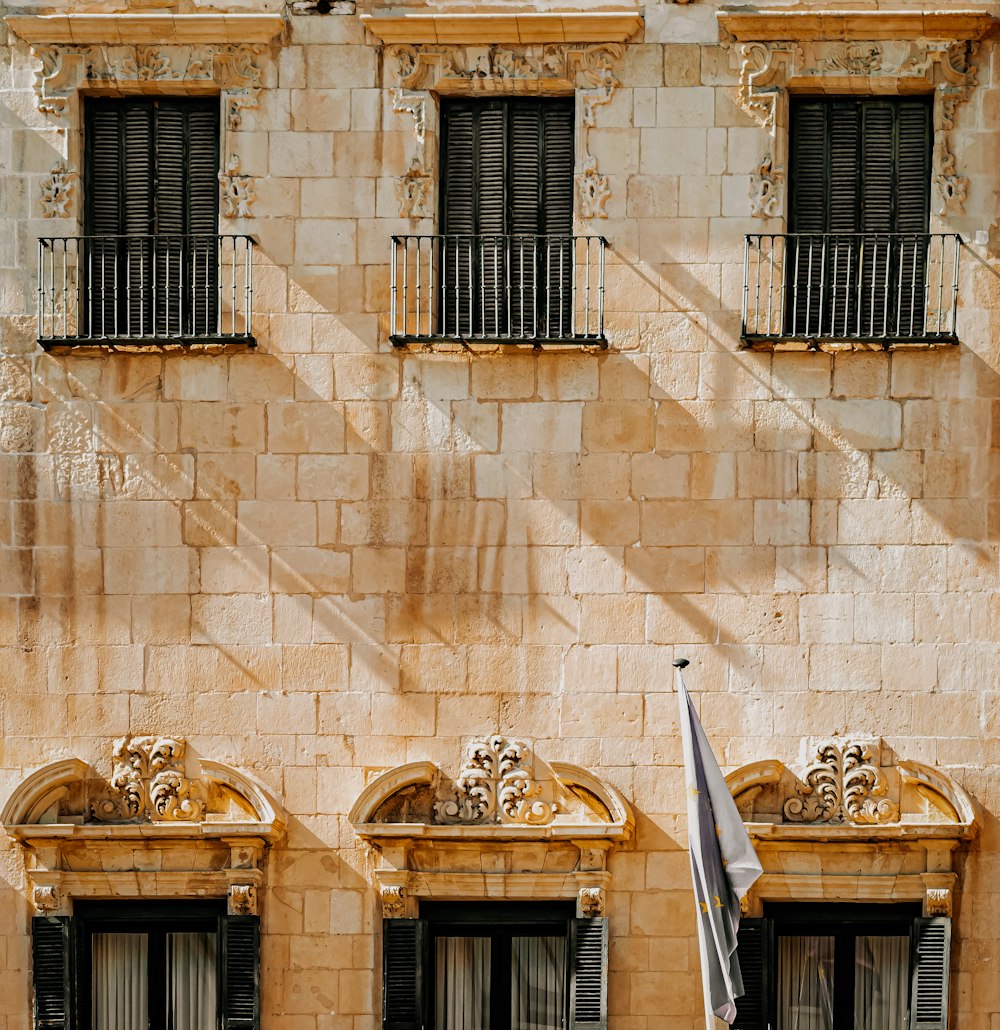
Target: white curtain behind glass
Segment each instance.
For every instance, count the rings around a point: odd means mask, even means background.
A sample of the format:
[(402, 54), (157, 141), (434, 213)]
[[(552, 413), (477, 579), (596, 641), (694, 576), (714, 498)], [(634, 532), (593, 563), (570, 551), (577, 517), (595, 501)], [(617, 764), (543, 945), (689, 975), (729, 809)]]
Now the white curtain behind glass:
[(215, 1030), (217, 1017), (216, 980), (216, 934), (212, 932), (185, 932), (167, 934), (167, 978), (168, 1024), (171, 1030)]
[(145, 933), (93, 933), (92, 938), (92, 1018), (93, 1030), (147, 1030), (147, 967), (148, 941)]
[(834, 952), (834, 937), (779, 937), (778, 1004), (778, 1030), (833, 1030)]
[(865, 936), (856, 938), (855, 957), (855, 1030), (906, 1030), (909, 983), (909, 938), (905, 936)]
[(512, 941), (511, 1030), (560, 1030), (563, 1026), (566, 984), (566, 937), (515, 937)]
[(436, 975), (435, 992), (435, 1030), (490, 1030), (490, 977), (491, 943), (490, 938), (474, 937), (438, 937), (436, 943), (435, 966)]

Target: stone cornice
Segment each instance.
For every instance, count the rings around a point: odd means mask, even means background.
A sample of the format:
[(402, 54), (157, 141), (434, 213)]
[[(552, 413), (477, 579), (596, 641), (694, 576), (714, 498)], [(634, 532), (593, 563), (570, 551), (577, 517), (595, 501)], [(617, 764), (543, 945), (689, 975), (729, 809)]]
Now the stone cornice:
[(994, 24), (994, 18), (984, 11), (962, 10), (929, 12), (890, 10), (783, 10), (759, 11), (723, 10), (717, 15), (720, 26), (738, 42), (801, 41), (822, 40), (851, 41), (901, 40), (922, 39), (967, 41), (981, 39)]
[(642, 26), (642, 15), (636, 10), (613, 11), (577, 11), (515, 14), (507, 13), (415, 13), (384, 16), (360, 15), (360, 21), (382, 42), (388, 44), (409, 44), (432, 43), (438, 44), (551, 43), (601, 43), (624, 42)]
[(30, 44), (42, 46), (65, 45), (84, 46), (106, 44), (155, 44), (268, 43), (282, 32), (285, 22), (281, 14), (75, 14), (56, 15), (10, 15), (6, 19), (7, 24), (16, 35)]

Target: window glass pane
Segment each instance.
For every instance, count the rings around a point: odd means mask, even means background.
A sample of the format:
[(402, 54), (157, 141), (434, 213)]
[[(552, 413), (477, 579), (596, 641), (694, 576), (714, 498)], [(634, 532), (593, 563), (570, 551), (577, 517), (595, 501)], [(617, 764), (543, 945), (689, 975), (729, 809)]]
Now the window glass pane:
[(834, 968), (834, 940), (832, 936), (810, 937), (790, 937), (779, 937), (778, 1004), (778, 1030), (833, 1030)]
[(511, 1018), (512, 1030), (559, 1030), (563, 1026), (566, 982), (566, 938), (561, 936), (545, 937), (516, 937), (512, 938), (511, 999)]
[(854, 1006), (856, 1030), (905, 1030), (909, 988), (909, 938), (905, 936), (859, 936), (855, 943), (855, 999)]
[(490, 1030), (490, 982), (491, 940), (484, 937), (439, 937), (436, 942), (435, 1025), (437, 1030)]
[(214, 1030), (217, 1018), (216, 982), (216, 932), (185, 932), (167, 934), (167, 981), (168, 1023), (170, 1030)]
[(147, 986), (148, 940), (145, 933), (94, 933), (92, 937), (92, 1030), (147, 1030)]

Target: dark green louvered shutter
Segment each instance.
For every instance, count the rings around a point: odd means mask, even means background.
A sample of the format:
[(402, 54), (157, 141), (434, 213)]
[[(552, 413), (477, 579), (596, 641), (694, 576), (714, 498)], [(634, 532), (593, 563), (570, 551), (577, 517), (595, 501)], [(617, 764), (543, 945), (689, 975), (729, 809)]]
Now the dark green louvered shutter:
[(744, 994), (736, 1000), (737, 1013), (733, 1026), (736, 1030), (765, 1030), (774, 1023), (770, 1016), (770, 971), (772, 962), (771, 945), (771, 920), (763, 918), (742, 918), (738, 929), (737, 952), (744, 988)]
[(928, 254), (923, 235), (928, 231), (933, 141), (932, 107), (925, 99), (904, 100), (898, 104), (896, 191), (896, 231), (914, 236), (900, 241), (898, 281), (903, 287), (898, 321), (901, 335), (919, 335), (925, 331), (923, 302)]
[(478, 224), (477, 213), (478, 206), (477, 163), (478, 119), (476, 107), (465, 102), (452, 101), (442, 106), (442, 232), (439, 264), (442, 295), (440, 309), (442, 334), (455, 336), (473, 334), (472, 283), (472, 247)]
[(393, 918), (383, 921), (383, 1009), (382, 1024), (383, 1030), (423, 1030), (426, 1020), (426, 1002), (425, 979), (427, 967), (428, 934), (426, 919)]
[(259, 957), (260, 921), (258, 916), (225, 916), (220, 919), (220, 1005), (222, 1030), (260, 1030), (260, 964)]
[(440, 254), (441, 324), (445, 335), (541, 337), (570, 333), (572, 258), (569, 243), (544, 238), (572, 235), (574, 102), (561, 98), (518, 100), (455, 100), (443, 104), (442, 223), (444, 237)]
[(218, 300), (218, 264), (216, 252), (218, 209), (219, 117), (217, 100), (174, 98), (141, 98), (125, 100), (93, 99), (87, 101), (87, 234), (96, 237), (83, 261), (91, 293), (90, 331), (102, 336), (203, 335), (216, 331)]
[(606, 1030), (608, 1019), (608, 1002), (607, 998), (609, 929), (607, 918), (585, 918), (571, 920), (569, 936), (570, 976), (569, 1030)]
[[(798, 101), (792, 107), (790, 229), (800, 236), (789, 243), (786, 319), (796, 334), (809, 337), (857, 335), (879, 337), (922, 332), (923, 281), (926, 257), (923, 235), (927, 232), (931, 147), (931, 109), (927, 99), (854, 98), (812, 99)], [(915, 234), (906, 240), (871, 234)], [(820, 233), (842, 234), (820, 240)], [(870, 234), (862, 240), (856, 233)]]
[(71, 1030), (77, 1024), (73, 1009), (74, 949), (74, 923), (70, 917), (37, 917), (32, 919), (33, 1017), (33, 1030)]
[(912, 967), (910, 1017), (910, 1030), (947, 1030), (948, 1023), (951, 946), (951, 919), (947, 917), (915, 918), (911, 933), (911, 959)]
[(572, 231), (573, 225), (574, 171), (574, 103), (565, 99), (556, 103), (544, 103), (541, 108), (542, 121), (541, 130), (542, 199), (539, 224), (539, 231), (548, 237), (540, 278), (545, 283), (544, 310), (540, 313), (543, 335), (552, 339), (570, 336), (572, 322), (573, 252)]

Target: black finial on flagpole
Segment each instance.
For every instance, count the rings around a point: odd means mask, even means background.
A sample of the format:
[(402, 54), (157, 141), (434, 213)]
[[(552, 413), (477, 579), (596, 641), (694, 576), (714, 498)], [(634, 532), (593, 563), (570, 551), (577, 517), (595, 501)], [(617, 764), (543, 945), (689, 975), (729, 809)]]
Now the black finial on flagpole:
[(682, 670), (689, 666), (690, 662), (686, 659), (682, 658), (679, 658), (672, 663), (675, 668)]

